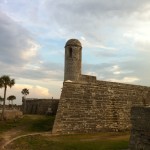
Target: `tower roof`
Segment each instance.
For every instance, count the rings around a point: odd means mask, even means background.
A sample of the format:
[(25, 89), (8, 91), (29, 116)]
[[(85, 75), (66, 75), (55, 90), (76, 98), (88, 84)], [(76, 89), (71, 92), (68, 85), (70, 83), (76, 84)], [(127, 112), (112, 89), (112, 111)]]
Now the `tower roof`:
[(65, 47), (68, 46), (77, 46), (82, 47), (82, 46), (79, 40), (77, 39), (71, 39), (67, 41)]

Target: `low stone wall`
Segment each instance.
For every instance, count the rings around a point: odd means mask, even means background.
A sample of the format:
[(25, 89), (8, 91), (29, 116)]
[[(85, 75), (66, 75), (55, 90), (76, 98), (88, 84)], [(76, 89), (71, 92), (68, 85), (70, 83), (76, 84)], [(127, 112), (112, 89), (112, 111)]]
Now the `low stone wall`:
[(37, 114), (44, 115), (46, 114), (51, 115), (55, 115), (58, 107), (59, 100), (57, 99), (38, 99), (32, 98), (34, 99), (28, 98), (27, 99), (23, 99), (23, 103), (22, 107), (24, 114)]
[(93, 82), (64, 82), (60, 100), (58, 109), (53, 129), (53, 133), (67, 134), (78, 133), (96, 132), (105, 131), (121, 131), (130, 130), (131, 126), (130, 119), (130, 111), (132, 106), (144, 106), (150, 104), (150, 87), (118, 83), (113, 82), (101, 81)]
[[(21, 118), (23, 114), (22, 112), (16, 109), (11, 109), (13, 110), (5, 110), (4, 115), (4, 120), (10, 120), (14, 119)], [(1, 112), (0, 110), (0, 114), (1, 116)]]
[(131, 111), (131, 119), (132, 125), (130, 141), (130, 150), (150, 150), (150, 107), (133, 107)]

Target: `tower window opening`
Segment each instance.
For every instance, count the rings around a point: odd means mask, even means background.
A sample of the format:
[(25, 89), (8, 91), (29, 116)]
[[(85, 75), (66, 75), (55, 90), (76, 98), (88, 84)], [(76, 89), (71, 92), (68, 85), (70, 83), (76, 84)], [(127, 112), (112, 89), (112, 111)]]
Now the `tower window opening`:
[(72, 48), (69, 48), (69, 57), (72, 58)]

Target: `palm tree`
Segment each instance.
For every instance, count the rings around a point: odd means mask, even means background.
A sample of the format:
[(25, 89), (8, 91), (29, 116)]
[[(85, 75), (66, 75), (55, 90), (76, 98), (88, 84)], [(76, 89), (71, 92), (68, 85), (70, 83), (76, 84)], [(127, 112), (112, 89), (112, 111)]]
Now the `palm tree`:
[(3, 99), (0, 95), (0, 104), (2, 104), (3, 100)]
[(9, 101), (8, 105), (10, 105), (10, 98), (9, 100), (7, 96), (8, 103)]
[(29, 89), (25, 88), (24, 89), (23, 88), (21, 92), (24, 96), (25, 98), (29, 93)]
[(22, 89), (21, 93), (24, 95), (23, 100), (24, 103), (23, 108), (23, 113), (26, 113), (26, 97), (29, 93), (29, 89), (25, 88), (23, 89)]
[(4, 98), (2, 112), (1, 116), (1, 120), (4, 120), (4, 113), (5, 109), (6, 95), (7, 87), (11, 87), (10, 88), (15, 84), (15, 80), (10, 78), (8, 75), (4, 75), (0, 77), (0, 88), (4, 88)]
[(11, 96), (7, 97), (7, 101), (8, 100), (12, 102), (12, 109), (13, 107), (13, 100), (17, 99), (15, 98), (17, 97), (13, 95), (9, 95)]

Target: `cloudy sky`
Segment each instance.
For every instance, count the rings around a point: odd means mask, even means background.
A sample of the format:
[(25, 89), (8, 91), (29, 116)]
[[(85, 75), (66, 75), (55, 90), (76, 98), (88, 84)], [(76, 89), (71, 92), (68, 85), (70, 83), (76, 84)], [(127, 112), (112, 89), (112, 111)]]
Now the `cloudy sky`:
[[(0, 75), (8, 75), (16, 80), (16, 85), (8, 90), (7, 96), (12, 95), (12, 94), (17, 96), (16, 103), (21, 104), (21, 90), (27, 87), (30, 91), (30, 95), (27, 97), (44, 98), (59, 98), (63, 82), (64, 72), (64, 46), (67, 40), (71, 38), (76, 38), (80, 40), (83, 46), (82, 67), (82, 74), (96, 75), (98, 80), (103, 80), (150, 86), (150, 21), (150, 1), (148, 0), (96, 0), (15, 0), (0, 0)], [(3, 96), (3, 89), (0, 89), (1, 96)]]

